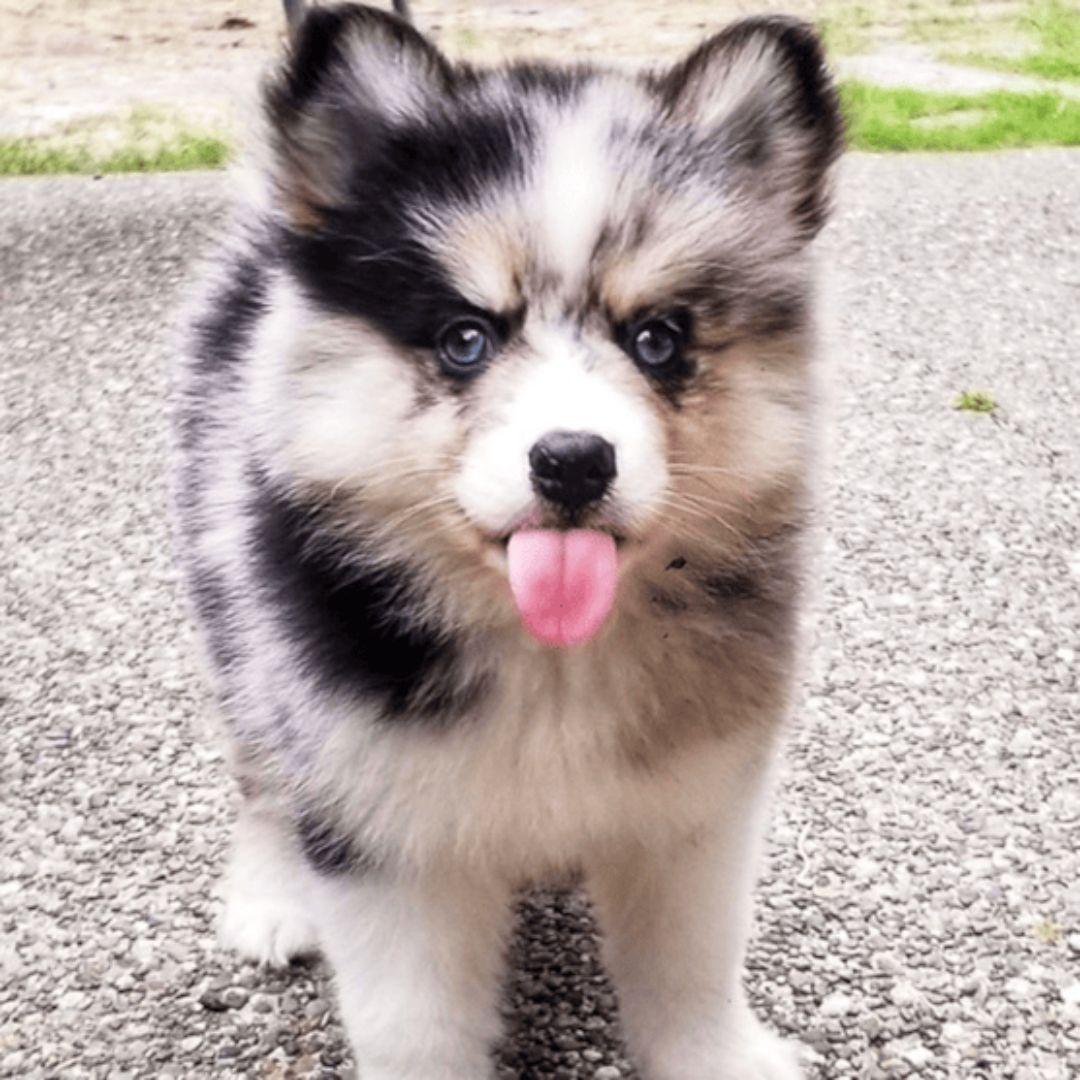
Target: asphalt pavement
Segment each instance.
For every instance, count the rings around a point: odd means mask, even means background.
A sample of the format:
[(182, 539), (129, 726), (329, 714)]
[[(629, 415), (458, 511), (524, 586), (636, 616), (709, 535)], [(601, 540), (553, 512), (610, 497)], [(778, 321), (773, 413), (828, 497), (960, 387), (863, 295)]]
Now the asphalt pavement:
[[(759, 1010), (779, 1029), (805, 1040), (810, 1077), (1003, 1080), (1076, 1080), (1080, 1065), (1080, 153), (1034, 151), (971, 157), (852, 157), (845, 165), (839, 218), (823, 239), (833, 273), (837, 372), (826, 564), (812, 651), (774, 824), (747, 981)], [(208, 704), (196, 672), (169, 562), (164, 491), (164, 391), (177, 304), (222, 216), (224, 181), (219, 174), (0, 182), (0, 932), (0, 1077), (345, 1077), (351, 1067), (325, 973), (318, 964), (275, 974), (240, 963), (214, 946), (215, 895), (234, 793), (204, 720)], [(512, 1034), (501, 1055), (503, 1077), (611, 1080), (634, 1075), (619, 1046), (614, 998), (600, 971), (585, 909), (577, 897), (548, 893), (525, 901), (508, 1002)], [(952, 407), (962, 390), (990, 391), (998, 409), (985, 415)]]

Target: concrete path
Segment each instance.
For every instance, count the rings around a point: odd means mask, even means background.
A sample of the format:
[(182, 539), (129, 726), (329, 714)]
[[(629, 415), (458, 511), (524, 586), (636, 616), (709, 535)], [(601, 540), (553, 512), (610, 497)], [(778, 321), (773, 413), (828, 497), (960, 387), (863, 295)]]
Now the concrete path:
[[(1033, 152), (1001, 156), (853, 158), (845, 171), (841, 217), (824, 244), (837, 273), (835, 458), (822, 608), (774, 830), (748, 981), (758, 1008), (779, 1028), (807, 1041), (812, 1077), (1061, 1080), (1080, 1075), (1080, 633), (1080, 154)], [(162, 481), (165, 372), (177, 296), (221, 214), (220, 176), (0, 183), (0, 466), (4, 495), (0, 546), (0, 1076), (32, 1078), (340, 1077), (349, 1070), (330, 990), (319, 967), (270, 975), (215, 951), (212, 926), (232, 795), (220, 755), (203, 737), (204, 697), (192, 663), (169, 564)], [(632, 1075), (619, 1050), (612, 1005), (580, 901), (543, 895), (527, 904), (511, 994), (514, 1035), (504, 1052), (503, 1077), (609, 1080)], [(951, 404), (963, 389), (990, 390), (1001, 406), (990, 416), (955, 411)]]

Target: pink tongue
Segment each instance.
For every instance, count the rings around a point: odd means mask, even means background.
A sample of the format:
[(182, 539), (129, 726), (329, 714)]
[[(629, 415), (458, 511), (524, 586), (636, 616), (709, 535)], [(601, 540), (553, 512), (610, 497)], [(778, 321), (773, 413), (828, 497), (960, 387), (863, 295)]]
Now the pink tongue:
[(586, 530), (564, 532), (551, 530), (525, 530), (514, 533), (509, 540), (508, 551), (510, 584), (519, 613), (526, 628), (534, 637), (546, 644), (565, 647), (585, 643), (599, 632), (612, 607), (618, 579), (618, 562), (614, 539), (608, 533)]

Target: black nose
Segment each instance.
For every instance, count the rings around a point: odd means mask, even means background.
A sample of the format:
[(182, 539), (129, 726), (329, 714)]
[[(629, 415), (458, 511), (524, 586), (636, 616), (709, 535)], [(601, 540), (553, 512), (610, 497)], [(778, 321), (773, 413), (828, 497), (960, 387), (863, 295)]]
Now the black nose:
[(615, 448), (600, 436), (587, 432), (554, 431), (547, 434), (537, 441), (529, 452), (532, 485), (540, 495), (569, 509), (578, 509), (603, 497), (616, 475), (616, 459)]

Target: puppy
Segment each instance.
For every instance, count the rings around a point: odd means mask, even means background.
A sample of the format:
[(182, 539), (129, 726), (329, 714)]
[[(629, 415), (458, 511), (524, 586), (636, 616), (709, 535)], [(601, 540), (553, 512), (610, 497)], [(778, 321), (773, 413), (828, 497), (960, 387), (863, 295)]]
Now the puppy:
[(452, 63), (404, 20), (368, 7), (345, 5), (308, 10), (265, 94), (265, 137), (254, 188), (193, 322), (175, 399), (175, 503), (181, 561), (243, 794), (222, 935), (244, 955), (276, 963), (318, 948), (334, 969), (343, 1020), (365, 1080), (473, 1080), (490, 1076), (512, 895), (525, 884), (577, 872), (594, 901), (631, 1051), (648, 1080), (795, 1080), (796, 1054), (751, 1016), (740, 979), (772, 762), (791, 699), (806, 538), (812, 513), (818, 405), (811, 242), (828, 216), (830, 172), (843, 142), (836, 95), (812, 30), (786, 18), (757, 18), (731, 25), (671, 69), (636, 76), (599, 68), (515, 63), (487, 71)]

